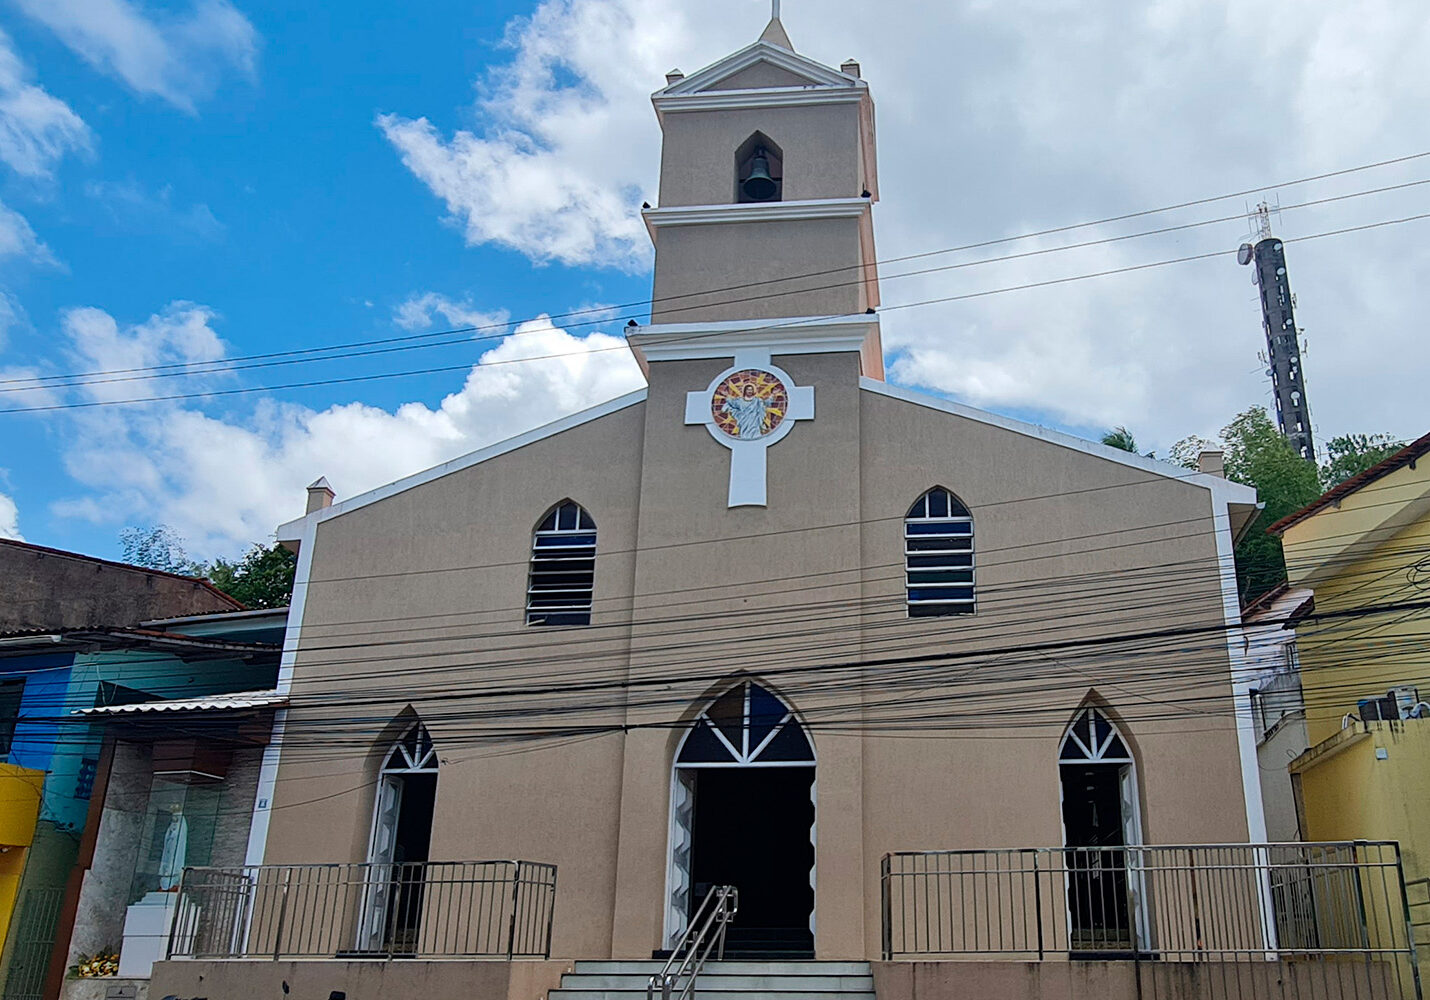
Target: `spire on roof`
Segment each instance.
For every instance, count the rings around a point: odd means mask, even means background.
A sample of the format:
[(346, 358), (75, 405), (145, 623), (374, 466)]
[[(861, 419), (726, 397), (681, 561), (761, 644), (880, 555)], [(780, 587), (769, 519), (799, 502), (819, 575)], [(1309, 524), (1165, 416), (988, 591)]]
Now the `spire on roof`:
[(780, 20), (776, 17), (771, 19), (758, 40), (771, 43), (794, 52), (793, 46)]
[(793, 52), (793, 46), (780, 20), (780, 0), (771, 0), (771, 8), (772, 16), (770, 21), (762, 33), (759, 40), (780, 46)]

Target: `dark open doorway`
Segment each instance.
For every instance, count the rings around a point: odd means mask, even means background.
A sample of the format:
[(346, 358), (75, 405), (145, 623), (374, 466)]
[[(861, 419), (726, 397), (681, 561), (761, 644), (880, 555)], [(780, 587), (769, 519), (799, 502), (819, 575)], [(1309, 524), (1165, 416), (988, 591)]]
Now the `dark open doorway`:
[(1130, 909), (1126, 852), (1117, 849), (1126, 845), (1126, 825), (1122, 807), (1123, 772), (1128, 765), (1110, 764), (1062, 765), (1061, 772), (1064, 828), (1067, 848), (1102, 848), (1098, 850), (1069, 850), (1066, 854), (1068, 870), (1068, 900), (1071, 927), (1070, 948), (1080, 957), (1134, 952), (1135, 948)]
[(391, 951), (398, 953), (415, 953), (418, 949), (426, 864), (429, 858), (437, 779), (436, 773), (409, 773), (396, 778), (401, 784), (401, 796), (394, 840), (392, 882), (386, 926)]
[(813, 767), (733, 767), (700, 769), (697, 773), (691, 843), (692, 914), (712, 885), (729, 884), (739, 889), (739, 913), (728, 934), (727, 955), (749, 952), (793, 958), (813, 957), (813, 937), (809, 927), (814, 895), (810, 880), (814, 861), (811, 828), (815, 817), (811, 794), (815, 771)]

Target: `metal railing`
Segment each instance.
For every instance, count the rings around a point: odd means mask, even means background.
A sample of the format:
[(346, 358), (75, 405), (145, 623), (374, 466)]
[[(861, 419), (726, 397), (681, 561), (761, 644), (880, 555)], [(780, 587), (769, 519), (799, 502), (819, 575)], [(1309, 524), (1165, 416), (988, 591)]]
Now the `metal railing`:
[(662, 1000), (671, 1000), (676, 986), (684, 979), (686, 983), (678, 995), (678, 1000), (685, 1000), (692, 996), (698, 976), (713, 950), (719, 960), (723, 959), (727, 927), (738, 912), (738, 890), (732, 886), (715, 886), (708, 893), (697, 909), (686, 931), (674, 948), (662, 971), (649, 979), (646, 1000), (654, 1000), (658, 990)]
[(985, 960), (1118, 959), (1162, 963), (1266, 963), (1277, 960), (1305, 963), (1359, 968), (1373, 996), (1421, 998), (1415, 938), (1398, 845), (1392, 842), (1323, 843), (1204, 846), (1141, 846), (914, 852), (887, 854), (881, 864), (882, 942), (883, 958), (980, 958)]
[(389, 864), (363, 863), (187, 868), (183, 874), (167, 951), (170, 959), (308, 958), (389, 959), (429, 957), (514, 958), (549, 958), (556, 885), (556, 866), (523, 861), (474, 861)]

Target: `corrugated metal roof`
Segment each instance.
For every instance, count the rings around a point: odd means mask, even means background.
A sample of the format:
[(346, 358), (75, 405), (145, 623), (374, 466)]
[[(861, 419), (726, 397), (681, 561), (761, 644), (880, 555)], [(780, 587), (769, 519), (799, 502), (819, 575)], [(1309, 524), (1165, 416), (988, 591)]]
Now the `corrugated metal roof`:
[(115, 716), (121, 715), (242, 710), (286, 705), (288, 699), (275, 689), (218, 694), (188, 699), (176, 699), (121, 705), (99, 706), (77, 710), (71, 714)]

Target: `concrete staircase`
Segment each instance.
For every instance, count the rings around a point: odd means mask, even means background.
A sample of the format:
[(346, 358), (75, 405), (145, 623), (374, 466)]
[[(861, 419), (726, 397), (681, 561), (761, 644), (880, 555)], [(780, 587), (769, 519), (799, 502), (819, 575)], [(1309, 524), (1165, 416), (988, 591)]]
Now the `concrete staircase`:
[[(696, 1000), (875, 1000), (874, 983), (868, 962), (776, 961), (710, 961), (697, 980)], [(573, 972), (564, 974), (560, 988), (549, 993), (549, 1000), (645, 1000), (648, 980), (662, 970), (664, 962), (619, 961), (578, 961)]]

